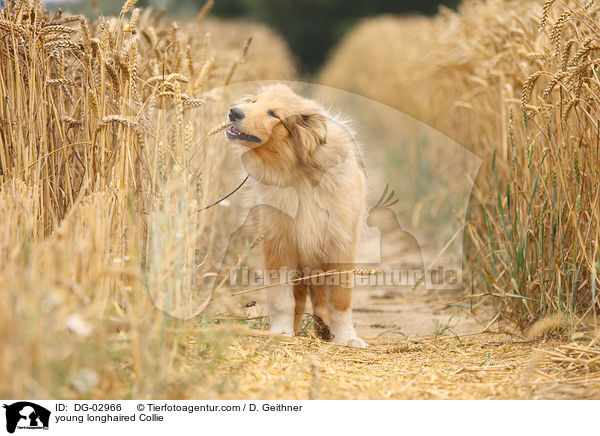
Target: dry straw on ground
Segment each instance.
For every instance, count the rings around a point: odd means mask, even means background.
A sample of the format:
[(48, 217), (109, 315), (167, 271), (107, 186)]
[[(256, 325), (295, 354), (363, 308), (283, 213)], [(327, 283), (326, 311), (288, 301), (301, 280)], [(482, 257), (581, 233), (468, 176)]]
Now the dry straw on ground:
[(356, 350), (321, 342), (313, 338), (285, 340), (250, 336), (236, 342), (224, 352), (224, 363), (219, 366), (210, 382), (194, 388), (190, 397), (216, 398), (317, 399), (600, 399), (600, 374), (598, 370), (600, 351), (597, 340), (582, 339), (576, 342), (565, 343), (561, 340), (546, 340), (535, 343), (512, 335), (490, 333), (461, 338), (460, 343), (455, 337), (425, 338), (396, 342), (373, 341), (368, 349)]

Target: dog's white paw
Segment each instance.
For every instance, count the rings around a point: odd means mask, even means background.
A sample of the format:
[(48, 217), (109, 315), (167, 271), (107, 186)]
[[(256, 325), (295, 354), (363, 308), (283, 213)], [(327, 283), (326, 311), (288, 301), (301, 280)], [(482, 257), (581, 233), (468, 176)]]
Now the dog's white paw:
[(290, 327), (289, 323), (284, 321), (285, 322), (278, 322), (272, 323), (269, 329), (270, 333), (277, 334), (290, 337), (293, 336), (293, 325), (291, 326)]
[(291, 316), (287, 314), (277, 313), (272, 313), (270, 319), (270, 326), (269, 331), (274, 334), (278, 334), (286, 336), (293, 336), (293, 313)]
[(334, 337), (334, 342), (340, 345), (353, 348), (368, 348), (368, 344), (362, 339), (358, 337), (353, 337), (351, 338), (343, 339), (338, 341)]
[(351, 339), (347, 341), (347, 345), (348, 347), (359, 348), (368, 348), (368, 344), (362, 339), (357, 337)]
[(285, 331), (276, 331), (271, 330), (271, 334), (272, 333), (287, 337), (293, 337), (293, 333)]
[(269, 305), (269, 310), (270, 326), (269, 331), (274, 334), (278, 334), (286, 336), (293, 336), (294, 316), (294, 306), (295, 302), (293, 294), (293, 288), (287, 285), (272, 288), (271, 291)]
[(331, 328), (334, 343), (348, 347), (359, 348), (364, 348), (368, 347), (367, 343), (358, 337), (353, 326), (351, 315), (351, 310), (342, 311), (338, 311), (330, 307), (329, 311), (331, 323)]

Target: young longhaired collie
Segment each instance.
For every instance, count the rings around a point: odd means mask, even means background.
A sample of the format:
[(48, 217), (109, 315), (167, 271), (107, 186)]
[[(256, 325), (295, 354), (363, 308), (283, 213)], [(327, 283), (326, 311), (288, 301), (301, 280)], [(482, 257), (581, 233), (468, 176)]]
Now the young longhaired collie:
[[(240, 144), (242, 162), (251, 176), (250, 194), (252, 203), (251, 218), (254, 231), (263, 236), (265, 270), (279, 272), (279, 277), (289, 279), (289, 271), (299, 271), (305, 276), (331, 270), (346, 271), (353, 269), (364, 208), (365, 176), (358, 162), (357, 145), (346, 123), (329, 114), (317, 103), (299, 96), (286, 86), (277, 84), (265, 87), (258, 95), (251, 97), (231, 108), (228, 115), (231, 124), (225, 133), (230, 141)], [(269, 288), (270, 331), (290, 335), (298, 332), (305, 309), (307, 294), (311, 297), (315, 332), (323, 339), (351, 347), (367, 347), (366, 343), (357, 336), (352, 322), (351, 309), (352, 279), (348, 274), (322, 277)]]

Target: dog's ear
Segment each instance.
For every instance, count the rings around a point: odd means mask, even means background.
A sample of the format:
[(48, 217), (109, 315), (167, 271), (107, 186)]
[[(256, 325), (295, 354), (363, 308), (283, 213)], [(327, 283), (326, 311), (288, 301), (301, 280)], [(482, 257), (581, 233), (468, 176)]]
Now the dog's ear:
[(282, 120), (290, 134), (292, 142), (295, 144), (298, 155), (302, 162), (305, 162), (309, 155), (321, 145), (325, 143), (327, 138), (327, 120), (324, 114), (315, 112), (315, 113), (294, 114), (289, 116)]

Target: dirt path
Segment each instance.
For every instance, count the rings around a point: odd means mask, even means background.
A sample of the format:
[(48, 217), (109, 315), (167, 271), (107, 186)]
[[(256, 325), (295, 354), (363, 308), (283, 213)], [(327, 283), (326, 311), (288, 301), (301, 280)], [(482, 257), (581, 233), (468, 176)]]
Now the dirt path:
[[(413, 290), (413, 286), (388, 286), (366, 285), (355, 287), (352, 295), (353, 318), (358, 335), (368, 340), (383, 338), (405, 337), (415, 338), (439, 334), (448, 335), (459, 335), (470, 334), (482, 331), (485, 327), (489, 327), (494, 314), (488, 309), (483, 308), (473, 312), (469, 310), (470, 305), (467, 301), (450, 305), (466, 294), (463, 290), (428, 290), (422, 285)], [(256, 301), (256, 305), (247, 313), (251, 317), (267, 316), (266, 292), (261, 291), (249, 295), (248, 301)], [(379, 240), (375, 236), (363, 242), (363, 249), (367, 257), (362, 258), (372, 265), (379, 265)], [(419, 254), (409, 251), (403, 251), (398, 257), (402, 265), (408, 268), (412, 267), (413, 261)], [(307, 306), (307, 312), (311, 313), (310, 300)]]
[[(454, 304), (465, 292), (447, 291), (427, 291), (422, 289), (414, 290), (410, 287), (373, 287), (365, 286), (355, 288), (353, 292), (353, 317), (357, 335), (369, 341), (375, 341), (379, 339), (392, 340), (396, 338), (418, 338), (434, 336), (458, 336), (476, 333), (491, 327), (492, 313), (488, 308), (481, 309), (472, 314), (468, 309), (469, 303), (461, 302)], [(257, 303), (248, 313), (249, 317), (254, 318), (267, 315), (266, 296), (258, 293), (251, 299)], [(312, 311), (308, 301), (307, 312)]]
[(358, 288), (354, 294), (354, 321), (358, 335), (372, 340), (380, 338), (390, 338), (396, 336), (414, 338), (439, 335), (464, 335), (482, 331), (490, 321), (489, 312), (481, 313), (482, 319), (480, 322), (475, 316), (470, 315), (467, 310), (446, 305), (457, 300), (458, 296), (455, 292), (447, 292), (441, 295), (433, 292), (413, 291), (409, 288), (397, 288), (393, 290), (381, 289)]

